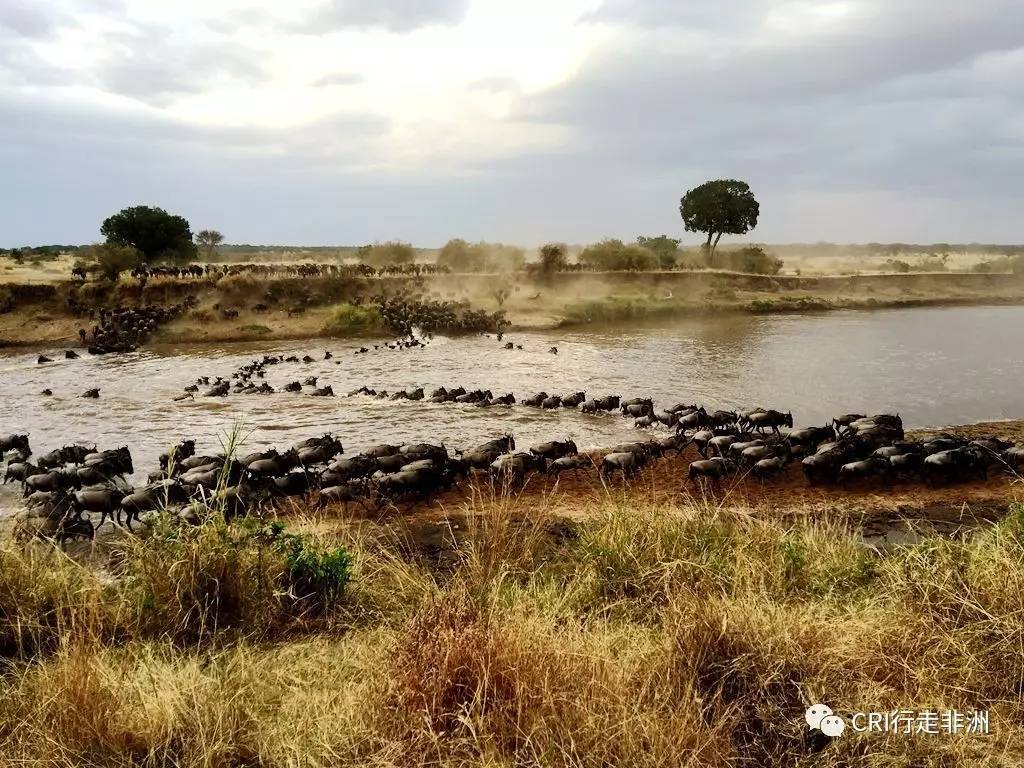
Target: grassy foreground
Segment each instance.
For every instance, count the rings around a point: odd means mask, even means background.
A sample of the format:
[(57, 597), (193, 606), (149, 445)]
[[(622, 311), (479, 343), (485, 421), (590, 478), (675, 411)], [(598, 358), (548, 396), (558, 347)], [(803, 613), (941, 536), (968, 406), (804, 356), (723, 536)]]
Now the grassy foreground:
[[(723, 765), (894, 766), (1018, 765), (1024, 754), (1024, 507), (1013, 504), (1003, 521), (964, 540), (932, 539), (879, 554), (838, 522), (787, 522), (690, 498), (668, 505), (624, 505), (611, 495), (586, 510), (584, 523), (552, 518), (542, 504), (525, 512), (509, 499), (471, 501), (441, 552), (419, 546), (405, 527), (334, 516), (290, 520), (307, 535), (297, 538), (261, 521), (177, 529), (164, 520), (146, 540), (125, 539), (81, 562), (42, 545), (0, 548), (0, 765), (7, 766), (335, 766), (719, 766)], [(990, 709), (991, 736), (846, 734), (821, 748), (806, 737), (803, 709), (821, 700), (840, 713), (901, 709)]]

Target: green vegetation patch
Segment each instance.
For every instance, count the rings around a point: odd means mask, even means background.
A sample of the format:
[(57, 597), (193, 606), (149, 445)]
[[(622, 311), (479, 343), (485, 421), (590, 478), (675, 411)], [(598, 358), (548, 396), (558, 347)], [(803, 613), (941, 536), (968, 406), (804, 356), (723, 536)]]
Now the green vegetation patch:
[(343, 302), (334, 309), (330, 318), (325, 324), (324, 329), (326, 333), (337, 335), (354, 335), (375, 333), (384, 331), (384, 322), (377, 307), (371, 306), (359, 306)]
[(693, 311), (697, 308), (691, 304), (661, 300), (651, 297), (608, 297), (606, 298), (572, 303), (566, 306), (561, 325), (572, 325), (644, 319), (669, 316), (677, 314), (685, 314)]

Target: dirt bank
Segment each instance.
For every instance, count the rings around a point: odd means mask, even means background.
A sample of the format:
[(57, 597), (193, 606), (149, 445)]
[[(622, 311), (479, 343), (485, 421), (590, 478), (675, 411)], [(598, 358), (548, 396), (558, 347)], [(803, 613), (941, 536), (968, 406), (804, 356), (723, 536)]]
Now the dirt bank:
[[(311, 278), (257, 278), (245, 276), (192, 280), (152, 279), (144, 286), (131, 279), (116, 284), (61, 282), (0, 283), (0, 346), (75, 343), (79, 327), (88, 327), (89, 317), (75, 317), (69, 310), (69, 297), (87, 306), (170, 304), (194, 295), (199, 302), (195, 310), (160, 330), (157, 341), (218, 341), (303, 338), (362, 333), (334, 326), (329, 322), (337, 305), (378, 296), (410, 292), (431, 299), (459, 300), (489, 311), (504, 309), (514, 329), (543, 328), (586, 323), (717, 313), (772, 313), (948, 305), (1024, 303), (1024, 277), (1005, 274), (934, 273), (821, 277), (763, 276), (719, 272), (658, 272), (650, 273), (560, 273), (546, 277), (521, 273), (498, 275), (481, 274), (370, 278), (330, 276)], [(225, 319), (223, 310), (238, 314)]]

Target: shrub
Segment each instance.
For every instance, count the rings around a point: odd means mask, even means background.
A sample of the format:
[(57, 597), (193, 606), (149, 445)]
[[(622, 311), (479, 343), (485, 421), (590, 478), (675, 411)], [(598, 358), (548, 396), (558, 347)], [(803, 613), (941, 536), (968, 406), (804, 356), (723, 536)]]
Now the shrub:
[(909, 263), (905, 261), (890, 258), (885, 261), (882, 266), (885, 269), (892, 272), (902, 273), (906, 273), (910, 271), (911, 267)]
[(658, 258), (652, 250), (635, 245), (627, 245), (617, 239), (607, 239), (596, 244), (587, 247), (580, 255), (580, 262), (600, 271), (642, 271), (651, 270), (658, 266)]
[(442, 247), (437, 258), (438, 266), (446, 267), (455, 272), (479, 272), (514, 271), (522, 268), (525, 261), (523, 249), (511, 246), (481, 242), (471, 244), (462, 239), (452, 239)]
[(376, 243), (362, 246), (357, 250), (357, 255), (360, 262), (377, 267), (392, 265), (409, 264), (413, 263), (415, 259), (415, 251), (411, 244), (396, 240), (380, 243)]
[(339, 335), (346, 335), (367, 334), (381, 331), (384, 327), (384, 322), (378, 309), (373, 306), (360, 306), (344, 303), (336, 307), (331, 317), (325, 325), (324, 331)]
[(89, 270), (110, 281), (116, 281), (122, 273), (130, 270), (142, 263), (142, 255), (135, 247), (107, 244), (100, 244), (92, 247), (86, 252), (85, 257), (91, 264)]
[(178, 641), (195, 642), (224, 630), (235, 630), (256, 636), (273, 634), (291, 615), (322, 614), (339, 600), (349, 577), (349, 557), (344, 550), (319, 550), (301, 536), (287, 533), (282, 523), (264, 524), (254, 518), (227, 524), (218, 514), (212, 514), (201, 526), (180, 526), (170, 516), (157, 520), (148, 539), (127, 541), (124, 551), (123, 575), (132, 598), (130, 602), (139, 612), (139, 630), (147, 636), (167, 636)]
[(654, 237), (639, 236), (636, 241), (637, 245), (650, 251), (656, 255), (660, 269), (670, 269), (676, 266), (680, 255), (679, 249), (680, 239), (671, 238), (665, 235)]
[(749, 246), (737, 250), (713, 252), (709, 261), (711, 268), (722, 269), (753, 274), (775, 275), (780, 271), (783, 265), (783, 260), (765, 252), (760, 246)]
[(567, 247), (563, 244), (550, 243), (541, 247), (539, 252), (540, 258), (539, 266), (543, 273), (548, 273), (562, 271), (567, 267)]

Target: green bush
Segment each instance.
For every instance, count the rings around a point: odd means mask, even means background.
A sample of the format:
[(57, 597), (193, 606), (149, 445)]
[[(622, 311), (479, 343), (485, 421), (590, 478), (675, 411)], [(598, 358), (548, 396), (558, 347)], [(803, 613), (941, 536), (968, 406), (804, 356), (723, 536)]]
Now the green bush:
[(659, 266), (658, 258), (652, 250), (636, 245), (627, 245), (617, 239), (606, 239), (583, 250), (579, 258), (580, 262), (598, 271), (645, 271), (652, 270)]
[(122, 273), (131, 270), (143, 262), (142, 253), (133, 247), (108, 244), (100, 244), (92, 247), (86, 251), (85, 258), (90, 264), (89, 270), (110, 281), (116, 281)]
[(324, 328), (326, 332), (338, 335), (354, 335), (381, 332), (384, 328), (384, 323), (379, 311), (375, 306), (360, 306), (344, 303), (337, 306)]
[(636, 241), (637, 245), (654, 253), (659, 265), (662, 269), (671, 269), (677, 265), (680, 256), (679, 247), (681, 240), (662, 235), (655, 237), (639, 236)]
[(344, 549), (320, 550), (302, 536), (288, 533), (281, 523), (264, 524), (255, 518), (227, 524), (218, 514), (212, 514), (200, 526), (184, 526), (168, 515), (158, 519), (147, 539), (127, 541), (123, 555), (122, 566), (129, 603), (139, 611), (139, 631), (146, 636), (165, 636), (181, 642), (195, 642), (226, 629), (254, 636), (270, 636), (294, 615), (321, 615), (338, 602), (350, 577), (350, 560)]

